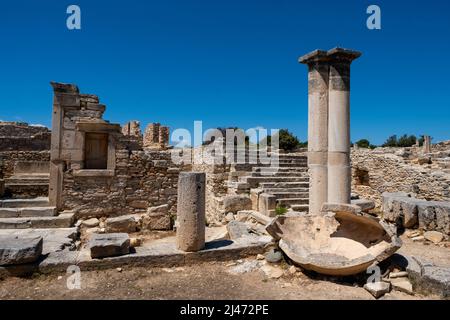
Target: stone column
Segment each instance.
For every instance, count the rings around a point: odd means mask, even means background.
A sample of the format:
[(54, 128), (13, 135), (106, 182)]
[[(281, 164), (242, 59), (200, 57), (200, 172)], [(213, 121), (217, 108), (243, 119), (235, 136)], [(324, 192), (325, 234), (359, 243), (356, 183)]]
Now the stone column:
[(152, 123), (147, 126), (147, 127), (145, 131), (143, 145), (144, 143), (144, 147), (152, 147), (159, 146), (159, 132), (160, 124), (158, 123)]
[(159, 129), (159, 143), (161, 147), (161, 148), (165, 148), (168, 146), (170, 137), (169, 127), (165, 126), (160, 126)]
[(361, 53), (345, 49), (337, 48), (328, 51), (327, 55), (329, 59), (329, 79), (328, 106), (329, 110), (328, 125), (328, 202), (333, 203), (337, 203), (350, 204), (351, 196), (351, 177), (350, 154), (350, 65), (352, 61), (359, 57)]
[(327, 168), (328, 134), (328, 87), (329, 71), (327, 51), (316, 50), (300, 58), (299, 62), (308, 65), (308, 162), (308, 166), (310, 179), (309, 186), (309, 212), (312, 214), (320, 214), (322, 204), (327, 202), (327, 185), (328, 181)]
[(423, 149), (425, 154), (431, 153), (431, 137), (429, 136), (424, 136), (424, 143), (423, 148), (425, 149)]
[(205, 173), (195, 172), (182, 172), (179, 174), (178, 185), (177, 212), (177, 245), (178, 249), (189, 252), (198, 251), (204, 248), (205, 244)]

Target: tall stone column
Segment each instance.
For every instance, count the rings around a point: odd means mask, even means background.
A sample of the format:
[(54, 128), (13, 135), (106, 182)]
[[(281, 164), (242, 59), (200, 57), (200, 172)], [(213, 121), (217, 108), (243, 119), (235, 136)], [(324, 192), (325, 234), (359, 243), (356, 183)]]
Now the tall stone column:
[(199, 251), (204, 248), (205, 244), (205, 173), (195, 172), (180, 172), (178, 180), (177, 218), (177, 247), (181, 250), (189, 252)]
[(299, 62), (308, 65), (308, 166), (310, 179), (309, 188), (309, 212), (312, 214), (320, 214), (322, 204), (327, 202), (327, 193), (328, 175), (327, 171), (328, 133), (328, 92), (329, 70), (328, 59), (326, 51), (317, 50), (299, 58)]
[(423, 147), (424, 149), (424, 153), (429, 154), (427, 153), (431, 153), (431, 137), (429, 136), (424, 136), (424, 143)]
[(337, 48), (330, 50), (327, 54), (329, 61), (329, 81), (328, 104), (329, 111), (328, 124), (328, 202), (335, 203), (350, 203), (351, 199), (351, 177), (350, 154), (350, 65), (352, 61), (359, 57), (362, 53), (345, 49)]

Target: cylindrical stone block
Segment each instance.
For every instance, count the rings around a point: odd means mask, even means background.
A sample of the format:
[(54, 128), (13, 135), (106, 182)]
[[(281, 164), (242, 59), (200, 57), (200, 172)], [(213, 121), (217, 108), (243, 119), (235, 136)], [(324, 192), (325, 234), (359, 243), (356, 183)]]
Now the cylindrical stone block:
[(179, 250), (190, 252), (198, 251), (204, 248), (205, 244), (205, 173), (197, 172), (180, 172), (178, 180), (177, 218), (177, 246)]

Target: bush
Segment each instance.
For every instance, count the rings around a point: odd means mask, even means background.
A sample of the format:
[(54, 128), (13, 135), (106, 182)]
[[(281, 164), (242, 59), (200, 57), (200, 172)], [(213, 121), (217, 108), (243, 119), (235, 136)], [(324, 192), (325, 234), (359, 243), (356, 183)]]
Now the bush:
[[(398, 138), (397, 139), (397, 135), (390, 136), (382, 146), (385, 147), (410, 147), (416, 144), (417, 139), (415, 135), (409, 135), (405, 134)], [(419, 144), (421, 139), (422, 139), (423, 142), (423, 138), (422, 138), (420, 139), (419, 140)]]
[(368, 148), (370, 147), (370, 143), (369, 140), (365, 139), (362, 139), (358, 141), (357, 140), (356, 144), (358, 147), (363, 148)]
[(277, 206), (275, 209), (276, 215), (283, 215), (288, 212), (288, 209), (284, 206)]
[[(287, 151), (292, 151), (298, 148), (302, 148), (307, 146), (307, 142), (303, 142), (303, 143), (287, 129), (280, 129), (277, 134), (279, 138), (279, 148), (284, 150)], [(271, 136), (267, 136), (265, 139), (267, 143), (267, 145), (271, 145)]]

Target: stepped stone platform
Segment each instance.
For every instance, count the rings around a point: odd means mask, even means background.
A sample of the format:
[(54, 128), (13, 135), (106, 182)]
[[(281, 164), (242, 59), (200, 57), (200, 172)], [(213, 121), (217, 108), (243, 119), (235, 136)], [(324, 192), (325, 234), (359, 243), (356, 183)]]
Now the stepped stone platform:
[(48, 194), (49, 182), (49, 162), (45, 161), (19, 161), (15, 164), (13, 176), (5, 179), (5, 191), (13, 197), (18, 197), (22, 198), (27, 197), (29, 198), (41, 196)]
[(72, 226), (74, 221), (74, 212), (62, 212), (59, 215), (55, 207), (49, 205), (48, 198), (44, 197), (39, 197), (32, 199), (8, 199), (0, 200), (0, 229), (18, 229), (41, 228), (68, 228)]
[(239, 181), (228, 185), (237, 189), (241, 188), (250, 191), (259, 189), (263, 192), (275, 196), (277, 204), (284, 207), (291, 208), (296, 211), (307, 212), (309, 208), (309, 178), (307, 164), (307, 158), (305, 155), (285, 154), (278, 154), (279, 161), (276, 167), (260, 166), (253, 167), (251, 172), (244, 176), (238, 177)]

